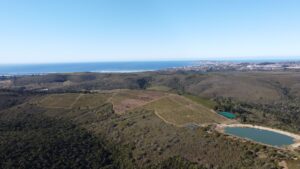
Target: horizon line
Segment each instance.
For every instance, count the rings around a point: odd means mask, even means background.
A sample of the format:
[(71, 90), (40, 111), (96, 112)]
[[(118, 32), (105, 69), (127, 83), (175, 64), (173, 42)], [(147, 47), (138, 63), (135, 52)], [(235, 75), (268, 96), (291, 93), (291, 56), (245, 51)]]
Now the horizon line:
[(73, 61), (53, 62), (32, 62), (34, 63), (26, 62), (22, 62), (24, 63), (18, 62), (14, 63), (10, 62), (4, 63), (0, 63), (0, 65), (32, 65), (51, 64), (71, 64), (90, 63), (120, 63), (139, 62), (186, 62), (209, 61), (229, 61), (227, 62), (234, 61), (242, 61), (240, 62), (246, 61), (244, 62), (251, 61), (270, 61), (268, 62), (275, 61), (300, 61), (300, 55), (299, 57), (289, 58), (288, 59), (282, 58), (240, 58), (242, 59), (236, 58), (226, 58), (222, 59), (218, 58), (208, 59), (177, 59), (157, 60), (116, 60), (94, 61)]

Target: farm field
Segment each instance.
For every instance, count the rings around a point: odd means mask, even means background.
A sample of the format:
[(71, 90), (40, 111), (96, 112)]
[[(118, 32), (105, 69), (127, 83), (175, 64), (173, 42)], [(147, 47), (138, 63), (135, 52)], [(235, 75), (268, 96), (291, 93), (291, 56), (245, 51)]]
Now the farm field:
[(200, 104), (199, 103), (180, 95), (156, 91), (122, 90), (117, 91), (111, 91), (104, 93), (92, 93), (88, 94), (80, 93), (56, 94), (49, 95), (42, 98), (38, 103), (38, 105), (47, 108), (77, 109), (87, 110), (99, 107), (106, 103), (111, 103), (113, 107), (114, 113), (121, 115), (128, 112), (140, 109), (153, 110), (157, 116), (166, 122), (178, 126), (183, 126), (187, 124), (192, 123), (200, 125), (205, 125), (213, 123), (230, 123), (231, 121), (221, 116), (216, 113), (211, 109)]
[(187, 124), (192, 123), (199, 125), (205, 125), (213, 123), (229, 123), (230, 121), (215, 113), (213, 110), (206, 107), (198, 103), (191, 100), (186, 99), (185, 97), (173, 94), (169, 94), (169, 95), (165, 97), (150, 103), (144, 106), (145, 108), (150, 110), (154, 110), (156, 114), (166, 122), (178, 126), (183, 126)]

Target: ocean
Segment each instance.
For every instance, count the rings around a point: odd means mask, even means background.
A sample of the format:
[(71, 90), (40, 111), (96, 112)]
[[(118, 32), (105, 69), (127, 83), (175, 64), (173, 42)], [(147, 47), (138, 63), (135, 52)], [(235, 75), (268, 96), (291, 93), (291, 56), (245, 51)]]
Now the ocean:
[(109, 73), (107, 72), (114, 73), (120, 73), (137, 72), (150, 71), (161, 70), (171, 68), (199, 65), (200, 61), (153, 61), (151, 62), (109, 62), (87, 63), (68, 63), (46, 64), (16, 64), (0, 65), (0, 75), (26, 75), (37, 74), (60, 73), (83, 72), (94, 72)]

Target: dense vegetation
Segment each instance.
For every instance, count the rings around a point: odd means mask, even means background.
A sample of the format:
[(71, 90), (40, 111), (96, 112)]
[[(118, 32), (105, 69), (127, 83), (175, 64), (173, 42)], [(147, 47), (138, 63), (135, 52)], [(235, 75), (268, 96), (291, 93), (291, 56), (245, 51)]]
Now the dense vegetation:
[(108, 168), (120, 168), (113, 160), (112, 151), (112, 147), (108, 147), (104, 141), (98, 137), (96, 137), (84, 130), (77, 127), (73, 124), (64, 120), (58, 120), (47, 117), (41, 114), (31, 114), (24, 113), (18, 114), (18, 118), (7, 121), (1, 119), (0, 124), (1, 135), (0, 136), (0, 168), (79, 168), (99, 168), (103, 167)]
[[(0, 168), (87, 168), (105, 168), (109, 169), (118, 168), (137, 168), (133, 162), (132, 154), (125, 146), (113, 144), (98, 134), (97, 136), (74, 123), (80, 124), (83, 121), (72, 122), (62, 115), (61, 117), (52, 117), (47, 113), (45, 109), (28, 105), (24, 105), (19, 107), (8, 109), (0, 113)], [(173, 168), (188, 168), (198, 165), (192, 164), (188, 161), (178, 157), (163, 161), (160, 165), (153, 164), (148, 167), (153, 168), (168, 168), (169, 164)], [(105, 104), (98, 108), (96, 114), (98, 118), (92, 121), (105, 121), (116, 116), (113, 113), (111, 105)], [(84, 120), (90, 120), (89, 118)]]
[(9, 90), (0, 90), (0, 110), (6, 109), (10, 107), (12, 107), (19, 104), (23, 103), (30, 98), (31, 95), (30, 92), (21, 92), (19, 91), (13, 92)]
[(294, 132), (300, 132), (300, 107), (298, 99), (292, 100), (294, 99), (284, 99), (273, 104), (263, 104), (247, 102), (243, 102), (235, 100), (231, 98), (219, 98), (214, 99), (217, 104), (215, 107), (216, 110), (223, 111), (227, 111), (234, 112), (239, 117), (240, 121), (244, 123), (248, 123), (257, 124), (265, 126), (269, 126), (282, 129), (287, 130)]
[(176, 157), (172, 157), (162, 162), (154, 168), (161, 169), (206, 169), (206, 167), (197, 165), (196, 163), (192, 163), (189, 161), (181, 157), (175, 156)]

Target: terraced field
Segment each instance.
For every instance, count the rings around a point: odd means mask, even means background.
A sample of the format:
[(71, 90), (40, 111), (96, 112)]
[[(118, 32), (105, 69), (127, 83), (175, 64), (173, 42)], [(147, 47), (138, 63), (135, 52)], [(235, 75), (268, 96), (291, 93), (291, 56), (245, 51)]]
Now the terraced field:
[(48, 95), (41, 99), (38, 104), (43, 107), (48, 108), (67, 108), (65, 109), (71, 108), (74, 103), (75, 105), (75, 103), (80, 96), (80, 94), (74, 93), (69, 93), (65, 94), (54, 94)]
[(122, 114), (129, 111), (143, 106), (149, 103), (150, 102), (154, 101), (163, 97), (167, 94), (166, 93), (154, 91), (148, 91), (130, 90), (122, 90), (118, 92), (114, 92), (111, 98), (110, 97), (111, 102), (113, 105), (114, 109), (117, 114)]
[(108, 102), (109, 98), (112, 97), (112, 93), (95, 93), (91, 94), (81, 94), (78, 96), (76, 97), (78, 98), (77, 101), (71, 106), (74, 108), (89, 109), (97, 107), (102, 105), (107, 102)]
[(153, 110), (157, 116), (167, 123), (172, 124), (178, 126), (183, 126), (187, 124), (192, 123), (199, 125), (205, 125), (213, 123), (231, 123), (232, 121), (225, 118), (221, 116), (216, 113), (211, 109), (183, 96), (178, 95), (164, 92), (152, 91), (125, 90), (124, 90), (123, 91), (114, 93), (111, 99), (114, 109), (117, 114), (122, 114), (129, 111), (134, 110), (144, 109), (149, 110)]
[(148, 104), (143, 107), (150, 110), (154, 110), (157, 116), (158, 116), (166, 122), (177, 126), (183, 126), (190, 123), (194, 123), (198, 125), (206, 125), (212, 123), (230, 123), (231, 121), (224, 118), (219, 115), (212, 110), (191, 100), (189, 100), (184, 97), (177, 95), (173, 94), (169, 94), (169, 95)]
[(106, 103), (111, 103), (116, 114), (122, 115), (127, 112), (139, 109), (153, 110), (157, 116), (167, 123), (172, 124), (178, 126), (183, 126), (187, 124), (192, 123), (199, 125), (205, 125), (213, 123), (228, 123), (233, 122), (221, 116), (216, 113), (211, 109), (197, 102), (180, 95), (163, 92), (155, 91), (124, 90), (117, 91), (112, 91), (104, 93), (99, 93), (81, 94), (77, 93), (59, 94), (52, 94), (45, 97), (39, 101), (39, 105), (46, 108), (83, 109), (92, 109), (96, 107), (100, 106)]

